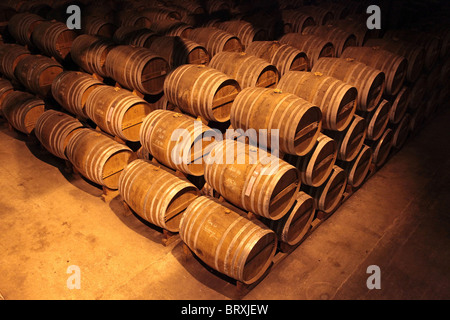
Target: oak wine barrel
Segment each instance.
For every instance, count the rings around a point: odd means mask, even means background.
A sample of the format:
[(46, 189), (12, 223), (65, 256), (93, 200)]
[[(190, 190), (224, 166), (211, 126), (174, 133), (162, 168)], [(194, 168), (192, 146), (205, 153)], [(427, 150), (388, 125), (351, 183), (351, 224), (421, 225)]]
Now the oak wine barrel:
[(267, 61), (246, 53), (244, 52), (220, 52), (215, 55), (208, 64), (208, 66), (224, 73), (233, 79), (237, 80), (242, 89), (250, 87), (256, 87), (275, 88), (279, 80), (279, 73), (275, 66), (271, 65)]
[(278, 240), (292, 246), (297, 244), (304, 239), (306, 233), (310, 230), (315, 212), (315, 203), (312, 197), (305, 193), (300, 191), (295, 197), (296, 199), (290, 211), (282, 218), (276, 221), (262, 218), (262, 221), (272, 230), (277, 234)]
[(114, 43), (109, 40), (90, 35), (83, 34), (79, 36), (73, 41), (71, 49), (71, 58), (80, 68), (89, 73), (94, 74), (94, 73), (102, 77), (106, 77), (109, 75), (106, 73), (105, 64), (106, 58), (110, 50), (114, 47)]
[(306, 35), (295, 33), (288, 33), (283, 36), (279, 39), (280, 43), (287, 44), (293, 46), (301, 51), (306, 53), (310, 60), (310, 66), (313, 67), (320, 58), (327, 57), (335, 57), (335, 49), (332, 43), (317, 36), (313, 35)]
[(141, 143), (149, 152), (155, 158), (160, 162), (168, 167), (190, 175), (199, 176), (204, 175), (204, 158), (209, 152), (214, 141), (214, 137), (210, 128), (190, 116), (167, 110), (155, 110), (145, 118), (141, 127), (140, 138)]
[(73, 41), (77, 36), (76, 32), (67, 28), (66, 24), (60, 22), (44, 21), (37, 25), (34, 29), (31, 37), (32, 41), (39, 50), (47, 55), (54, 57), (60, 60), (65, 60), (68, 55), (69, 55)]
[(5, 79), (1, 78), (0, 79), (0, 117), (2, 114), (2, 108), (4, 99), (11, 93), (14, 91), (14, 87), (12, 86), (11, 82)]
[(232, 278), (247, 284), (253, 283), (260, 279), (271, 264), (277, 248), (277, 239), (275, 233), (259, 221), (247, 219), (240, 210), (224, 202), (219, 202), (215, 199), (202, 196), (193, 201), (186, 210), (180, 224), (180, 236), (184, 243), (205, 263), (216, 270)]
[(208, 184), (228, 201), (241, 208), (261, 216), (274, 220), (281, 219), (290, 209), (294, 200), (294, 196), (300, 185), (298, 170), (286, 162), (254, 146), (230, 139), (225, 140), (215, 143), (209, 155), (205, 160), (205, 179)]
[(54, 80), (59, 74), (63, 72), (63, 66), (49, 57), (38, 55), (29, 55), (18, 62), (15, 72), (15, 77), (28, 89), (37, 95), (43, 98), (51, 97), (51, 87)]
[(357, 109), (363, 111), (371, 111), (378, 106), (384, 92), (385, 86), (385, 77), (384, 73), (376, 69), (366, 65), (353, 59), (331, 58), (321, 58), (313, 67), (311, 71), (314, 72), (320, 72), (346, 82), (355, 87), (358, 91), (358, 100)]
[(380, 48), (391, 52), (397, 55), (405, 57), (408, 63), (406, 73), (406, 80), (413, 83), (417, 80), (423, 70), (425, 58), (425, 51), (423, 47), (415, 43), (411, 43), (397, 39), (384, 39), (370, 39), (366, 41), (365, 46), (370, 47), (380, 47)]
[(18, 13), (13, 16), (8, 22), (8, 32), (13, 36), (17, 43), (22, 45), (26, 45), (30, 47), (34, 47), (34, 46), (31, 40), (31, 36), (33, 31), (37, 25), (46, 20), (42, 17), (36, 14), (31, 13), (27, 12)]
[(162, 167), (157, 166), (148, 161), (137, 159), (130, 163), (123, 171), (119, 180), (119, 192), (125, 202), (141, 217), (147, 221), (157, 226), (172, 232), (179, 232), (180, 222), (187, 207), (197, 198), (198, 194), (197, 188), (186, 180), (178, 177)]
[(423, 46), (425, 50), (425, 68), (430, 71), (437, 61), (440, 55), (441, 43), (440, 38), (434, 35), (425, 32), (421, 32), (410, 30), (389, 30), (384, 34), (384, 38), (391, 39), (395, 40), (398, 39), (413, 43), (417, 45)]
[[(312, 149), (319, 135), (321, 128), (321, 122), (322, 114), (319, 108), (313, 104), (290, 93), (284, 93), (277, 89), (276, 90), (264, 88), (251, 87), (243, 90), (239, 93), (234, 101), (231, 109), (230, 120), (231, 124), (234, 129), (241, 129), (249, 133), (249, 139), (254, 143), (258, 142), (260, 146), (268, 147), (272, 149), (277, 148), (286, 153), (297, 155), (304, 155)], [(278, 137), (272, 133), (272, 130), (278, 130)], [(276, 140), (277, 146), (272, 145), (274, 137)], [(262, 130), (265, 130), (266, 134), (261, 134)]]
[(387, 128), (381, 137), (381, 138), (375, 141), (366, 141), (367, 145), (371, 146), (373, 153), (373, 157), (372, 161), (377, 167), (381, 167), (386, 161), (388, 157), (392, 147), (393, 135), (393, 131), (389, 128)]
[(393, 131), (392, 146), (396, 149), (401, 149), (404, 145), (407, 140), (410, 130), (410, 124), (411, 118), (409, 114), (406, 114), (403, 118), (395, 127)]
[(307, 71), (309, 68), (309, 59), (305, 53), (289, 45), (279, 43), (278, 41), (254, 41), (247, 46), (245, 52), (265, 60), (276, 67), (280, 74), (280, 77), (289, 71)]
[(407, 65), (407, 60), (402, 56), (394, 54), (389, 51), (381, 49), (378, 47), (347, 47), (342, 54), (342, 58), (352, 58), (376, 69), (383, 71), (385, 75), (386, 89), (386, 94), (395, 96), (402, 87), (406, 77)]
[(76, 119), (64, 113), (54, 110), (47, 110), (37, 120), (35, 128), (35, 135), (44, 147), (47, 150), (52, 154), (60, 158), (67, 160), (66, 154), (65, 153), (68, 142), (75, 131), (85, 126), (82, 123)]
[(300, 11), (294, 10), (281, 10), (281, 18), (283, 22), (283, 31), (285, 34), (294, 32), (297, 33), (301, 33), (306, 27), (315, 25), (316, 23), (313, 18), (313, 17)]
[(207, 65), (210, 60), (209, 55), (206, 48), (190, 40), (176, 36), (165, 36), (161, 37), (156, 37), (150, 44), (146, 46), (148, 49), (164, 58), (169, 64), (172, 69), (184, 64), (198, 64)]
[(368, 145), (363, 145), (360, 152), (354, 160), (350, 162), (339, 161), (338, 165), (346, 171), (348, 179), (348, 184), (356, 188), (358, 188), (363, 183), (367, 176), (372, 163), (373, 153), (372, 149)]
[(357, 89), (354, 87), (342, 81), (329, 76), (326, 76), (319, 72), (311, 73), (312, 72), (288, 71), (281, 79), (277, 87), (286, 92), (292, 93), (316, 105), (321, 109), (323, 117), (322, 124), (324, 129), (339, 131), (344, 130), (352, 120), (356, 109), (357, 99)]
[(14, 73), (17, 66), (20, 61), (31, 54), (29, 50), (24, 47), (20, 45), (12, 44), (0, 44), (0, 72), (10, 80), (16, 80), (16, 77)]
[(335, 163), (337, 155), (337, 143), (329, 137), (321, 133), (318, 138), (314, 147), (311, 152), (304, 156), (294, 157), (287, 161), (299, 169), (302, 184), (317, 187), (323, 184), (329, 176)]
[(93, 182), (113, 190), (117, 190), (120, 176), (127, 164), (135, 159), (135, 156), (131, 149), (126, 146), (115, 141), (106, 135), (95, 130), (85, 128), (77, 130), (70, 138), (66, 150), (66, 154), (68, 159), (77, 170), (81, 174), (89, 180)]
[(317, 26), (311, 26), (307, 27), (303, 30), (302, 34), (310, 34), (318, 36), (332, 43), (335, 49), (335, 57), (341, 57), (342, 53), (347, 47), (356, 46), (357, 44), (356, 36), (353, 34), (342, 29), (336, 28), (331, 25), (321, 25)]
[(385, 130), (389, 122), (389, 118), (392, 104), (388, 100), (383, 99), (375, 110), (370, 113), (362, 114), (367, 122), (367, 132), (366, 139), (373, 140), (378, 140)]
[(93, 89), (99, 86), (105, 86), (102, 82), (98, 81), (88, 74), (75, 71), (64, 71), (57, 76), (53, 81), (51, 87), (52, 96), (62, 107), (71, 113), (85, 119), (89, 118), (86, 112), (86, 102)]
[(229, 33), (217, 28), (211, 27), (203, 27), (201, 28), (196, 28), (191, 31), (188, 36), (188, 39), (204, 46), (208, 51), (211, 57), (215, 56), (218, 53), (223, 51), (238, 52), (243, 52), (243, 47), (239, 39), (235, 36)]
[(165, 78), (169, 70), (169, 65), (167, 61), (161, 57), (153, 54), (149, 49), (120, 45), (110, 50), (106, 58), (105, 65), (106, 73), (112, 78), (125, 87), (132, 90), (134, 89), (145, 94), (158, 94), (162, 92)]
[(410, 98), (410, 90), (409, 88), (405, 86), (399, 92), (395, 97), (391, 97), (389, 100), (392, 104), (390, 113), (389, 118), (390, 123), (396, 124), (401, 121), (401, 120), (405, 114), (409, 106)]
[(356, 157), (362, 146), (366, 137), (367, 131), (367, 127), (365, 119), (355, 114), (352, 121), (348, 127), (348, 128), (340, 132), (328, 130), (323, 131), (325, 134), (333, 138), (338, 144), (338, 148), (337, 159), (344, 161), (352, 161)]
[(5, 117), (12, 127), (25, 134), (30, 134), (34, 129), (37, 121), (43, 112), (44, 114), (45, 105), (44, 101), (27, 92), (13, 91), (4, 98), (2, 109), (3, 116)]
[(310, 188), (308, 192), (315, 200), (317, 210), (323, 211), (325, 213), (331, 213), (338, 208), (341, 203), (343, 195), (347, 185), (347, 176), (344, 170), (335, 164), (330, 175), (326, 182), (319, 187), (315, 188)]
[(206, 119), (221, 122), (225, 122), (229, 120), (231, 107), (235, 98), (241, 89), (237, 81), (229, 77), (225, 74), (212, 68), (201, 65), (182, 65), (174, 70), (168, 75), (164, 84), (164, 94), (170, 102), (177, 106), (185, 112), (195, 116), (201, 116)]
[(95, 122), (101, 129), (110, 134), (127, 141), (131, 141), (135, 142), (140, 141), (140, 131), (143, 120), (150, 112), (154, 110), (151, 105), (144, 100), (125, 89), (109, 86), (104, 86), (100, 85), (92, 89), (86, 100), (85, 107), (85, 111), (89, 118)]

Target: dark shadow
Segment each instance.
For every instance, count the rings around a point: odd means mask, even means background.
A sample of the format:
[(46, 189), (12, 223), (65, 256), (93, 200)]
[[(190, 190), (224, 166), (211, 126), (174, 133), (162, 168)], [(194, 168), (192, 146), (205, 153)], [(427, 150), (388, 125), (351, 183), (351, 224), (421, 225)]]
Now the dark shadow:
[(110, 209), (114, 212), (121, 222), (133, 231), (157, 244), (163, 245), (162, 243), (163, 229), (157, 226), (152, 224), (141, 217), (131, 209), (130, 210), (132, 214), (129, 214), (128, 210), (124, 206), (121, 196), (118, 196), (111, 200), (109, 204)]

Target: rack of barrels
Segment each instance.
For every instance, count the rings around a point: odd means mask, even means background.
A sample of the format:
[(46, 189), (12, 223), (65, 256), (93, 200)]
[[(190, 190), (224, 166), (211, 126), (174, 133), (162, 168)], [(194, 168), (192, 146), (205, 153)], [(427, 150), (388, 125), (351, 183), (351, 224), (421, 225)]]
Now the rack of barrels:
[(171, 234), (178, 234), (185, 245), (208, 266), (243, 284), (257, 283), (281, 253), (291, 252), (321, 222), (338, 209), (346, 195), (353, 193), (447, 103), (450, 67), (449, 50), (450, 27), (431, 17), (424, 17), (419, 31), (409, 29), (367, 30), (365, 7), (361, 1), (320, 1), (318, 5), (305, 5), (300, 1), (244, 2), (224, 0), (154, 1), (153, 7), (144, 1), (114, 1), (107, 5), (92, 1), (82, 1), (82, 30), (69, 30), (65, 24), (67, 1), (6, 1), (0, 9), (5, 20), (0, 47), (0, 115), (17, 131), (34, 136), (51, 154), (68, 162), (86, 179), (108, 190), (116, 190), (126, 205), (141, 218)]

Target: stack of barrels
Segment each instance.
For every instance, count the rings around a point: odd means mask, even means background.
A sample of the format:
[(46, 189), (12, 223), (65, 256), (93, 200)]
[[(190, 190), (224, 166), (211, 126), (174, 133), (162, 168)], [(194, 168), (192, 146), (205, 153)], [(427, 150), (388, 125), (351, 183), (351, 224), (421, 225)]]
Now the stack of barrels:
[(40, 6), (7, 4), (6, 8), (20, 12), (8, 17), (7, 32), (11, 41), (0, 44), (0, 115), (16, 130), (36, 137), (51, 154), (68, 162), (85, 178), (106, 189), (117, 190), (124, 202), (141, 218), (162, 229), (179, 234), (184, 243), (207, 265), (236, 280), (248, 284), (259, 280), (272, 263), (276, 253), (296, 246), (306, 237), (315, 218), (329, 216), (338, 209), (346, 192), (354, 192), (397, 150), (433, 116), (449, 97), (447, 81), (450, 73), (449, 29), (435, 28), (424, 19), (422, 31), (411, 31), (406, 28), (377, 31), (366, 28), (365, 6), (358, 2), (321, 1), (319, 6), (305, 6), (297, 1), (278, 1), (274, 7), (263, 2), (253, 9), (242, 3), (234, 5), (229, 1), (163, 1), (153, 8), (140, 1), (125, 1), (102, 7), (93, 1), (84, 1), (81, 31), (69, 30), (65, 24), (65, 7), (53, 6), (53, 1), (39, 1)]

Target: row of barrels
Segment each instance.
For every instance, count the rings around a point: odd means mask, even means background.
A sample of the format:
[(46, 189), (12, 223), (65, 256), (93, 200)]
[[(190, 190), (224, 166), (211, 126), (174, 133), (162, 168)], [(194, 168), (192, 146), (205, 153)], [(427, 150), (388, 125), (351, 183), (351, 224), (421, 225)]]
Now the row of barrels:
[[(190, 100), (198, 96), (199, 88), (183, 79), (183, 73), (169, 75), (164, 83), (164, 90), (172, 75), (177, 86), (167, 85), (166, 98), (192, 116), (215, 116), (214, 120), (229, 118), (234, 128), (251, 129), (272, 129), (291, 122), (284, 132), (283, 155), (273, 177), (261, 174), (270, 169), (259, 158), (254, 165), (243, 166), (239, 163), (215, 163), (206, 159), (227, 158), (227, 146), (234, 150), (239, 143), (232, 140), (206, 144), (198, 149), (205, 160), (198, 168), (194, 165), (182, 168), (170, 163), (172, 150), (177, 150), (177, 146), (169, 144), (170, 133), (179, 128), (195, 128), (195, 119), (187, 115), (165, 110), (151, 111), (143, 122), (138, 136), (142, 144), (160, 163), (177, 170), (205, 176), (206, 182), (235, 206), (210, 198), (198, 196), (198, 190), (183, 179), (173, 180), (162, 173), (171, 171), (142, 160), (132, 161), (135, 157), (130, 150), (96, 131), (79, 127), (67, 133), (68, 139), (57, 145), (64, 149), (63, 153), (85, 177), (97, 183), (113, 188), (119, 188), (121, 195), (137, 213), (153, 223), (169, 230), (179, 230), (182, 238), (202, 260), (214, 268), (234, 278), (247, 283), (254, 281), (264, 272), (275, 252), (277, 240), (293, 239), (292, 244), (307, 230), (315, 208), (328, 212), (336, 208), (347, 183), (357, 186), (361, 184), (371, 161), (381, 164), (392, 146), (400, 147), (409, 130), (407, 107), (407, 88), (392, 85), (391, 89), (401, 87), (392, 102), (383, 98), (389, 72), (380, 65), (371, 68), (369, 60), (361, 66), (358, 57), (353, 56), (343, 59), (319, 57), (314, 65), (313, 72), (287, 72), (275, 85), (270, 76), (270, 69), (260, 83), (269, 84), (266, 89), (256, 87), (251, 76), (239, 74), (239, 66), (249, 65), (246, 54), (230, 53), (244, 62), (235, 66), (216, 60), (216, 68), (195, 66), (181, 68), (188, 79), (189, 72), (219, 72), (233, 83), (219, 95), (215, 105), (207, 112)], [(124, 91), (99, 83), (92, 85), (85, 100), (84, 113), (105, 130), (114, 117), (117, 103), (127, 99), (122, 97), (109, 105), (108, 98)], [(51, 141), (42, 128), (53, 128), (48, 110), (34, 129), (43, 141)], [(249, 221), (238, 207), (267, 219), (272, 231), (257, 221)], [(255, 146), (246, 145), (241, 149), (244, 159), (253, 159), (262, 152)], [(188, 154), (192, 163), (199, 158), (194, 145), (187, 143), (179, 149), (195, 151)], [(87, 104), (88, 100), (99, 102), (103, 107), (89, 113)], [(345, 75), (343, 66), (356, 65), (357, 76)], [(162, 190), (174, 197), (165, 198), (158, 194), (162, 184), (153, 181), (170, 181)], [(186, 189), (167, 192), (169, 185), (184, 185)], [(339, 92), (340, 96), (330, 103), (330, 92)], [(216, 242), (209, 240), (211, 232), (221, 235)], [(185, 96), (176, 93), (178, 86), (185, 86)], [(293, 227), (294, 235), (286, 235), (286, 225)], [(149, 109), (141, 108), (142, 112), (135, 118), (142, 118)], [(299, 119), (281, 116), (294, 114), (300, 113)], [(135, 177), (148, 174), (145, 183)], [(200, 133), (210, 132), (206, 126), (200, 126)], [(304, 85), (295, 89), (296, 81), (304, 81)], [(67, 118), (65, 114), (59, 113), (57, 119)], [(266, 108), (266, 112), (258, 114), (259, 108)], [(166, 208), (158, 199), (170, 204)], [(109, 119), (101, 126), (102, 119)], [(204, 82), (209, 85), (211, 77)], [(135, 127), (128, 132), (137, 132)], [(253, 142), (262, 143), (256, 138)]]

